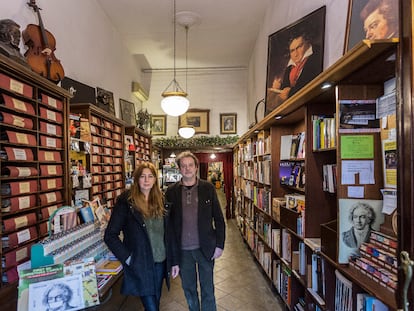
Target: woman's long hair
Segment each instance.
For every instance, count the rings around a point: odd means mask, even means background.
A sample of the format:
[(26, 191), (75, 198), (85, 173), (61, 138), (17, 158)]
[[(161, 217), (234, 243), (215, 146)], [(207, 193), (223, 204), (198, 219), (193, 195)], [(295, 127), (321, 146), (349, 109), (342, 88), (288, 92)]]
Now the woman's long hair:
[[(134, 208), (136, 208), (146, 218), (156, 217), (160, 217), (164, 216), (165, 212), (163, 201), (163, 195), (160, 189), (158, 179), (157, 172), (155, 166), (150, 162), (144, 162), (137, 167), (133, 173), (134, 183), (132, 184), (129, 199), (133, 204)], [(141, 192), (139, 184), (139, 179), (142, 173), (145, 168), (149, 169), (153, 175), (155, 179), (154, 185), (153, 185), (148, 196), (148, 201), (146, 201), (144, 194)]]

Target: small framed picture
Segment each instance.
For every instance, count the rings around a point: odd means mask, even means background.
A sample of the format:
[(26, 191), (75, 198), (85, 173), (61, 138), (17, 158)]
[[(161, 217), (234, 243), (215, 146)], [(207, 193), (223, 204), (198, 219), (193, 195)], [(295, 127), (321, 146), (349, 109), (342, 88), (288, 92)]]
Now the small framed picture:
[(151, 115), (151, 134), (154, 136), (166, 135), (166, 115)]
[(136, 121), (135, 104), (131, 102), (127, 101), (123, 99), (119, 99), (121, 116), (121, 119), (127, 123), (129, 125), (137, 126)]
[(373, 40), (378, 39), (399, 38), (399, 12), (398, 8), (399, 2), (398, 0), (349, 0), (348, 15), (347, 20), (345, 41), (344, 48), (344, 53), (348, 51), (363, 39)]
[(98, 107), (113, 115), (115, 115), (114, 97), (112, 92), (99, 87), (96, 88), (97, 92), (96, 95), (97, 105)]
[(197, 134), (209, 134), (209, 114), (210, 110), (196, 109), (189, 109), (186, 113), (180, 116), (179, 117), (179, 127), (181, 127), (187, 125), (191, 125), (194, 127), (196, 135)]
[(236, 134), (237, 132), (237, 114), (235, 113), (223, 113), (221, 114), (220, 115), (220, 134)]

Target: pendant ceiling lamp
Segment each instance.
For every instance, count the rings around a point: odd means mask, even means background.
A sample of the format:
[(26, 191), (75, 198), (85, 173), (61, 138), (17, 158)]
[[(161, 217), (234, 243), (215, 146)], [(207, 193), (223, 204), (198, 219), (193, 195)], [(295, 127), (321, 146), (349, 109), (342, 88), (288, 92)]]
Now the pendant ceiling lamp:
[(189, 101), (187, 98), (187, 94), (180, 86), (176, 79), (176, 1), (174, 0), (173, 1), (174, 10), (173, 15), (174, 15), (173, 19), (174, 37), (173, 35), (174, 47), (174, 73), (173, 80), (169, 84), (162, 94), (163, 98), (161, 102), (161, 106), (163, 110), (167, 115), (174, 116), (179, 116), (183, 114), (188, 110), (189, 106)]
[[(179, 128), (178, 132), (180, 136), (186, 139), (190, 138), (195, 134), (195, 130), (193, 126), (189, 125), (184, 125)], [(186, 89), (187, 87), (187, 78), (188, 58), (188, 36), (189, 24), (181, 24), (180, 22), (180, 25), (183, 25), (185, 29), (186, 33)], [(188, 19), (184, 19), (187, 21), (188, 21)]]
[(186, 125), (181, 127), (180, 127), (178, 131), (179, 135), (183, 138), (187, 138), (186, 139), (190, 138), (195, 134), (195, 130), (193, 126)]

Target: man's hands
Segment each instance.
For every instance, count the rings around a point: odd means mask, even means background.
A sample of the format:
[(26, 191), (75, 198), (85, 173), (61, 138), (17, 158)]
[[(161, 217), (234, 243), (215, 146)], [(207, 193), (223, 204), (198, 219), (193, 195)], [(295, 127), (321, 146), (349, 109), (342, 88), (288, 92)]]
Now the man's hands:
[(178, 265), (174, 265), (176, 266), (172, 266), (171, 271), (171, 275), (174, 280), (179, 274), (179, 270), (180, 270)]
[(222, 254), (223, 253), (223, 249), (216, 247), (212, 258), (210, 259), (213, 260), (219, 258)]

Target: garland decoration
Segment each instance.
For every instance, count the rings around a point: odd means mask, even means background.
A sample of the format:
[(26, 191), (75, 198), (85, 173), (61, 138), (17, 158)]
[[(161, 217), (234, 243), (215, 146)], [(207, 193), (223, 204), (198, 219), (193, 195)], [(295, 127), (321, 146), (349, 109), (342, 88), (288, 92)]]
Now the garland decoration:
[(161, 148), (171, 148), (182, 149), (189, 148), (212, 147), (219, 147), (228, 146), (230, 147), (238, 141), (239, 137), (238, 135), (232, 136), (221, 137), (217, 135), (215, 136), (195, 136), (191, 138), (187, 139), (182, 138), (179, 136), (168, 137), (162, 138), (153, 139), (154, 146)]

